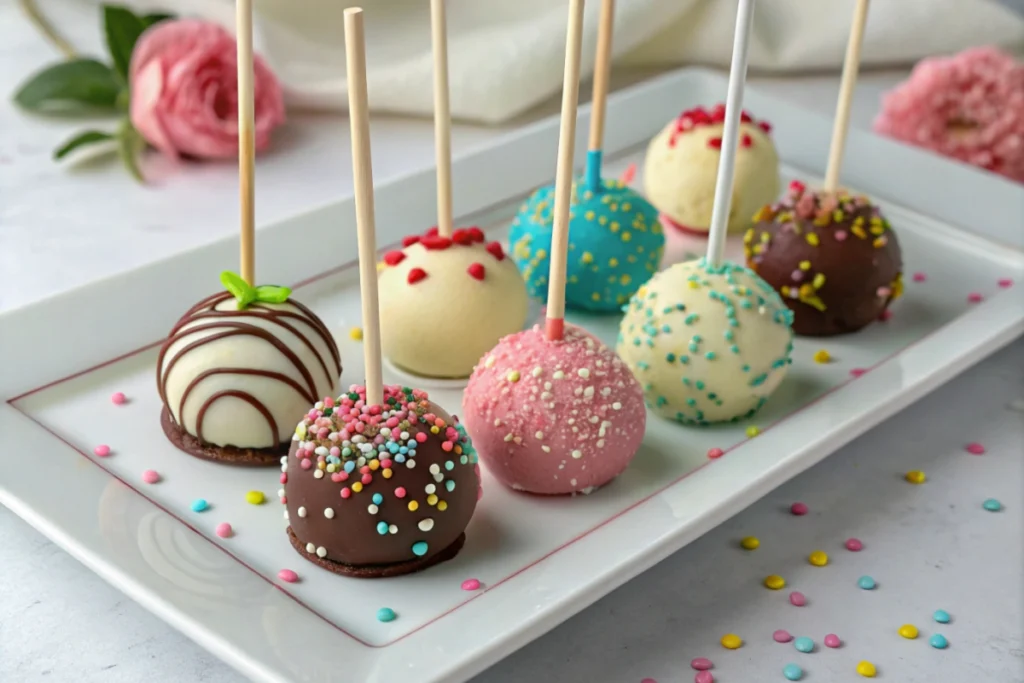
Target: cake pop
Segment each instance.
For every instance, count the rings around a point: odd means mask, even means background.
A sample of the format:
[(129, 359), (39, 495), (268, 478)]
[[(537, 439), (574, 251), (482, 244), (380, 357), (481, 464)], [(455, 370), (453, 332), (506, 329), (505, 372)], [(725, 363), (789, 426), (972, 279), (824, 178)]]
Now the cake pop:
[[(578, 179), (572, 186), (565, 300), (570, 307), (595, 312), (617, 312), (641, 283), (658, 270), (664, 250), (665, 240), (656, 209), (638, 193), (621, 181), (601, 178), (603, 134), (610, 67), (614, 0), (604, 0), (602, 4), (594, 78), (589, 148), (585, 175)], [(552, 254), (554, 188), (549, 185), (536, 191), (521, 208), (512, 224), (510, 234), (511, 255), (526, 281), (531, 296), (547, 300)]]
[(446, 31), (443, 1), (432, 4), (431, 20), (434, 62), (435, 134), (437, 165), (438, 226), (422, 234), (403, 239), (403, 249), (386, 253), (379, 274), (379, 289), (383, 352), (395, 366), (418, 376), (440, 378), (467, 378), (478, 359), (502, 337), (522, 329), (527, 316), (528, 298), (523, 279), (498, 242), (487, 242), (480, 228), (453, 229)]
[[(715, 177), (722, 153), (725, 105), (719, 104), (709, 110), (700, 106), (683, 112), (649, 142), (644, 165), (644, 187), (648, 198), (658, 209), (665, 224), (684, 232), (706, 235), (709, 229), (715, 190)], [(778, 196), (780, 185), (777, 153), (770, 134), (771, 128), (769, 122), (757, 120), (745, 111), (741, 113), (740, 144), (735, 165), (734, 187), (728, 224), (728, 232), (741, 232), (751, 225), (750, 218), (758, 209)]]

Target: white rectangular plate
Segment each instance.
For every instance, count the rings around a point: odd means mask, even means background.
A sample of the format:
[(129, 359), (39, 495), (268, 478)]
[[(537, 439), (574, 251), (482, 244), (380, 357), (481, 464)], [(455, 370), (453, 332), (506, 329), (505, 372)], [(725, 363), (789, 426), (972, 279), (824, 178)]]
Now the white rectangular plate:
[[(372, 582), (337, 577), (315, 567), (294, 552), (284, 535), (276, 472), (224, 468), (184, 456), (167, 443), (158, 425), (159, 402), (154, 387), (155, 347), (180, 313), (212, 289), (217, 272), (235, 259), (235, 242), (222, 242), (0, 317), (0, 358), (10, 359), (0, 379), (1, 501), (125, 592), (255, 679), (263, 681), (362, 681), (377, 683), (463, 680), (568, 617), (1016, 336), (1024, 327), (1024, 307), (1017, 292), (997, 286), (999, 277), (1022, 281), (1024, 262), (1013, 227), (1024, 191), (999, 179), (854, 131), (845, 175), (850, 185), (873, 194), (899, 233), (907, 268), (906, 296), (896, 304), (893, 319), (851, 337), (796, 342), (794, 367), (778, 392), (752, 422), (701, 430), (650, 418), (644, 447), (626, 474), (590, 497), (543, 499), (511, 493), (485, 475), (485, 494), (459, 557), (422, 574)], [(355, 256), (352, 205), (347, 201), (260, 231), (258, 268), (266, 281), (301, 282), (296, 294), (322, 316), (340, 342), (345, 366), (343, 384), (362, 380), (361, 351), (347, 331), (359, 323), (357, 276), (348, 265)], [(455, 162), (458, 211), (500, 232), (524, 193), (550, 179), (557, 123), (549, 119)], [(724, 79), (700, 70), (683, 70), (614, 96), (609, 106), (609, 174), (641, 160), (644, 141), (685, 107), (717, 101), (724, 92)], [(773, 122), (782, 158), (811, 172), (818, 170), (828, 142), (828, 122), (752, 92), (746, 102), (757, 115)], [(377, 188), (379, 241), (385, 245), (422, 228), (433, 214), (433, 178), (428, 170)], [(576, 316), (574, 320), (613, 344), (618, 319)], [(441, 405), (458, 412), (462, 392), (449, 388), (430, 391)], [(953, 186), (977, 200), (970, 213), (944, 189)], [(400, 615), (390, 624), (376, 622), (376, 610), (387, 605)], [(279, 569), (294, 568), (302, 581), (288, 585), (275, 578)], [(267, 493), (266, 505), (247, 505), (243, 495), (251, 489)], [(212, 530), (223, 520), (234, 525), (235, 536), (220, 540)], [(154, 486), (140, 482), (143, 469), (159, 470), (164, 479)], [(827, 348), (836, 361), (823, 366), (811, 360), (818, 348)], [(485, 588), (468, 594), (459, 585), (467, 578), (479, 578)], [(199, 496), (211, 502), (210, 510), (194, 514), (188, 504)], [(91, 450), (100, 443), (111, 445), (113, 455), (98, 459)], [(115, 407), (108, 398), (116, 390), (128, 395), (129, 403)], [(709, 462), (705, 454), (712, 446), (727, 450), (723, 458)], [(752, 423), (763, 432), (751, 441), (744, 432)], [(983, 295), (981, 303), (968, 303), (970, 292)], [(928, 274), (924, 283), (909, 277), (918, 271)], [(853, 368), (869, 370), (853, 380)]]

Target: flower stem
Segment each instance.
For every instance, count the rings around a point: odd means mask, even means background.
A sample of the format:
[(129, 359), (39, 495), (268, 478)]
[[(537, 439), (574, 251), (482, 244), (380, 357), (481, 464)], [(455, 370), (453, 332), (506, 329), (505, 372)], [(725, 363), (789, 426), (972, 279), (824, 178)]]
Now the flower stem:
[(29, 20), (43, 36), (49, 42), (68, 59), (74, 59), (78, 55), (73, 46), (58, 32), (37, 6), (36, 0), (19, 0), (19, 4)]

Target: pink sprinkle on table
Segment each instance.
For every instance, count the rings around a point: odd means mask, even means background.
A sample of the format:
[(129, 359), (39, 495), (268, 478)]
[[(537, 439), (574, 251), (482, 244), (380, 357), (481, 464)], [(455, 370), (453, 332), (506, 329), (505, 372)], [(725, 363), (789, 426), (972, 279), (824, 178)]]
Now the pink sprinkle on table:
[(461, 589), (465, 591), (474, 591), (480, 589), (481, 583), (478, 579), (470, 578), (463, 581), (461, 585)]
[(973, 455), (980, 455), (986, 453), (984, 446), (981, 444), (976, 442), (968, 443), (964, 450)]
[(100, 457), (105, 457), (109, 455), (111, 451), (110, 446), (103, 444), (96, 446), (93, 450), (94, 454)]
[(849, 373), (852, 377), (856, 378), (861, 376), (867, 372), (867, 370), (863, 368), (852, 368)]
[(858, 552), (863, 549), (863, 543), (859, 539), (850, 537), (845, 543), (845, 547), (849, 550), (854, 552)]
[(656, 683), (658, 682), (654, 679), (650, 678), (643, 678), (640, 683)]
[(887, 308), (888, 309), (883, 310), (879, 316), (879, 320), (883, 322), (888, 321), (893, 316), (892, 310)]
[(218, 524), (215, 530), (216, 535), (222, 538), (228, 538), (233, 535), (233, 531), (232, 527), (229, 523), (223, 522)]
[(707, 450), (707, 457), (711, 459), (715, 459), (719, 458), (724, 455), (724, 451), (720, 448), (715, 447)]
[(297, 582), (299, 577), (293, 570), (289, 569), (281, 569), (278, 573), (278, 578), (288, 583), (293, 583)]
[(980, 293), (972, 292), (967, 297), (968, 302), (973, 303), (978, 303), (982, 301), (984, 297)]
[(111, 401), (116, 405), (123, 405), (126, 401), (126, 395), (122, 392), (114, 392), (111, 397)]
[(794, 502), (790, 508), (790, 512), (794, 515), (798, 516), (802, 516), (806, 514), (809, 510), (808, 506), (801, 502)]
[(142, 474), (142, 481), (148, 484), (153, 484), (158, 483), (161, 479), (160, 474), (154, 470), (145, 470)]
[(1002, 278), (997, 281), (998, 286), (1002, 288), (1010, 288), (1013, 284), (1013, 280), (1009, 278)]
[(800, 607), (806, 605), (806, 597), (802, 593), (798, 591), (790, 592), (789, 599), (790, 603), (795, 606)]
[(712, 662), (707, 658), (702, 657), (698, 657), (691, 661), (691, 667), (696, 670), (700, 671), (704, 671), (713, 668)]
[(839, 637), (835, 634), (830, 633), (825, 636), (823, 641), (826, 646), (830, 648), (837, 648), (841, 646), (841, 641)]
[(694, 678), (695, 683), (714, 683), (714, 677), (710, 671), (699, 671)]
[(915, 272), (912, 277), (913, 281), (918, 282), (922, 282), (926, 281), (927, 277), (925, 273), (921, 272)]
[(793, 636), (787, 631), (783, 629), (779, 629), (774, 632), (772, 637), (776, 642), (781, 643), (785, 643), (789, 642), (793, 640)]

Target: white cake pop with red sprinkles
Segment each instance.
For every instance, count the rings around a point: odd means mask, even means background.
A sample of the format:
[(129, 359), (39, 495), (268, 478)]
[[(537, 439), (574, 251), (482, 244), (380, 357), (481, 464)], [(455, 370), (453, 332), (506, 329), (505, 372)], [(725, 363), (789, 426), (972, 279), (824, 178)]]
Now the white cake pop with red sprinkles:
[(424, 377), (451, 378), (467, 377), (481, 357), (503, 336), (522, 330), (527, 315), (528, 301), (525, 285), (517, 269), (497, 241), (486, 242), (484, 234), (478, 227), (453, 230), (451, 237), (443, 237), (434, 227), (425, 234), (405, 238), (402, 249), (386, 253), (378, 275), (383, 353), (398, 367)]

